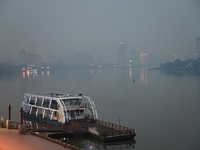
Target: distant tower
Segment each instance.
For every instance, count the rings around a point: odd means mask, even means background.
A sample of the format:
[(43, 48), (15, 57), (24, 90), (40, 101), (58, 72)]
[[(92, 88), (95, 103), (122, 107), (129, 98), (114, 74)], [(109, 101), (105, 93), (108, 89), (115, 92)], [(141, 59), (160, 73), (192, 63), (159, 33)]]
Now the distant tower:
[(180, 54), (174, 54), (174, 59), (177, 60), (175, 59), (180, 59)]
[(140, 62), (140, 53), (138, 51), (134, 50), (130, 50), (129, 53), (129, 61), (130, 59), (132, 63), (135, 64), (139, 64)]
[(197, 48), (196, 52), (197, 54), (197, 58), (200, 58), (200, 37), (198, 38), (197, 39)]
[(140, 55), (140, 64), (146, 65), (147, 63), (147, 53), (143, 52), (141, 52)]
[(119, 62), (121, 65), (125, 65), (127, 62), (127, 54), (126, 45), (124, 43), (120, 42), (119, 41), (119, 45), (118, 54)]
[(23, 50), (18, 52), (19, 64), (21, 65), (28, 64), (28, 55), (24, 49)]

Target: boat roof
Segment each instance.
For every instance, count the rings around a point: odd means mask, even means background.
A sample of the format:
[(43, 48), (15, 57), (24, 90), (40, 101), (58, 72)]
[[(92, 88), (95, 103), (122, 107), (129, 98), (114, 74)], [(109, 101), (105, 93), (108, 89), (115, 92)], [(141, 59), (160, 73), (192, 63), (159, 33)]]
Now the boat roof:
[(25, 95), (28, 94), (29, 95), (33, 95), (42, 96), (56, 98), (63, 99), (78, 98), (82, 98), (83, 97), (81, 93), (79, 94), (72, 94), (60, 93), (51, 92), (47, 93), (25, 93)]

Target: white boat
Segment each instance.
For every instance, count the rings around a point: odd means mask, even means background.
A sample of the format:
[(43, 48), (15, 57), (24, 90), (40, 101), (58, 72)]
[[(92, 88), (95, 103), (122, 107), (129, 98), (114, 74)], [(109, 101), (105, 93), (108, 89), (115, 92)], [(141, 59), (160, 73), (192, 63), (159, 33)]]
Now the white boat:
[(24, 113), (23, 112), (25, 121), (26, 120), (31, 119), (38, 121), (46, 122), (50, 124), (66, 124), (70, 122), (71, 121), (79, 120), (83, 120), (89, 118), (92, 120), (97, 120), (98, 118), (97, 110), (93, 101), (90, 97), (86, 96), (84, 96), (81, 94), (74, 95), (74, 94), (52, 93), (39, 93), (33, 94), (25, 93), (24, 96), (24, 101), (22, 102), (22, 106)]

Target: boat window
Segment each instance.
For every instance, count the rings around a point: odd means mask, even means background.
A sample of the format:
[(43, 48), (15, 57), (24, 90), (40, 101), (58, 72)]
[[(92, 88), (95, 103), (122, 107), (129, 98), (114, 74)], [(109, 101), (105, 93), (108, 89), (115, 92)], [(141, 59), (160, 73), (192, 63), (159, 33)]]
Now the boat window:
[(36, 115), (37, 107), (32, 107), (32, 111), (31, 114)]
[(73, 101), (71, 100), (70, 99), (69, 105), (73, 105)]
[(64, 101), (66, 107), (68, 105), (68, 101)]
[(38, 108), (38, 115), (37, 116), (41, 118), (42, 118), (44, 110), (43, 108)]
[(56, 100), (52, 100), (50, 108), (58, 110), (58, 105)]
[(30, 104), (35, 105), (35, 97), (31, 97), (30, 102)]
[(76, 111), (76, 116), (80, 116), (80, 112), (78, 111)]
[(28, 96), (24, 96), (24, 102), (29, 103), (29, 97)]
[(74, 105), (78, 105), (79, 104), (78, 101), (80, 100), (77, 99), (75, 100), (74, 101)]
[(45, 110), (45, 116), (44, 117), (49, 119), (51, 115), (51, 111), (49, 110)]
[(80, 111), (80, 116), (83, 116), (84, 115), (84, 111)]
[(29, 113), (30, 111), (30, 109), (31, 107), (27, 105), (25, 105), (24, 110), (25, 112)]
[(74, 111), (72, 111), (70, 112), (71, 118), (75, 118), (75, 116)]
[(47, 107), (48, 109), (50, 101), (49, 99), (44, 99), (43, 106), (43, 107)]
[(42, 102), (42, 98), (37, 98), (36, 104), (37, 106), (41, 106)]
[(54, 110), (52, 119), (56, 121), (58, 121), (59, 115), (59, 113), (55, 111)]
[(79, 99), (69, 99), (68, 102), (69, 100), (69, 105), (79, 105)]

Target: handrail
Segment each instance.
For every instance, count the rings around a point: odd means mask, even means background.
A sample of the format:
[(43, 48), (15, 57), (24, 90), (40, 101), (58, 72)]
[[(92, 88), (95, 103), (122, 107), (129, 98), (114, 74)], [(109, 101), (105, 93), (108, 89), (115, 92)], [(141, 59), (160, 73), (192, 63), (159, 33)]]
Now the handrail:
[(44, 124), (36, 124), (38, 125), (34, 124), (28, 125), (27, 124), (25, 125), (27, 129), (32, 130), (50, 130), (48, 129), (53, 130), (65, 130), (63, 129), (68, 130), (81, 131), (85, 131), (89, 130), (85, 127), (83, 127), (79, 124), (73, 123), (70, 125), (61, 124), (63, 125), (56, 125), (48, 124), (42, 123)]
[(133, 134), (134, 136), (134, 129), (133, 129), (119, 125), (118, 125), (104, 121), (100, 120), (97, 120), (96, 122), (97, 124), (112, 128), (116, 129), (119, 131), (109, 132), (102, 132), (101, 131), (100, 136), (105, 136), (103, 137), (110, 136), (124, 134)]

